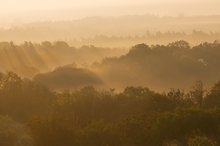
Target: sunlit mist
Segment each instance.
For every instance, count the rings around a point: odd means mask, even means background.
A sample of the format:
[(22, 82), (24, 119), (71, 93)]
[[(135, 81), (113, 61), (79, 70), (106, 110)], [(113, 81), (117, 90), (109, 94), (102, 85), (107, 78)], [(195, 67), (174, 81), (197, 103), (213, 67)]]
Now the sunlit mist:
[(100, 0), (61, 0), (19, 0), (19, 2), (16, 0), (8, 0), (6, 1), (1, 1), (0, 10), (0, 17), (1, 19), (0, 26), (4, 27), (8, 27), (12, 25), (16, 25), (29, 22), (38, 21), (64, 20), (75, 19), (90, 16), (109, 16), (132, 15), (145, 14), (168, 15), (175, 16), (180, 14), (191, 15), (213, 15), (220, 14), (220, 10), (219, 8), (220, 2), (217, 0), (205, 0), (201, 1), (197, 0), (192, 1), (188, 0), (134, 0), (104, 0), (106, 1)]

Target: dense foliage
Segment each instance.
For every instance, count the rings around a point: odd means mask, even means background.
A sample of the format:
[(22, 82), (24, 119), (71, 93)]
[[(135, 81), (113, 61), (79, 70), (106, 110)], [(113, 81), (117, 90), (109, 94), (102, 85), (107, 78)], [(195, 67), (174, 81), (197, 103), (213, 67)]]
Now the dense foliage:
[(81, 146), (141, 146), (145, 145), (154, 146), (180, 146), (184, 145), (193, 146), (218, 146), (220, 142), (220, 82), (216, 83), (209, 91), (205, 90), (201, 81), (196, 82), (188, 93), (178, 89), (172, 89), (166, 93), (158, 93), (143, 87), (128, 87), (118, 94), (113, 88), (108, 91), (98, 91), (92, 87), (85, 87), (79, 90), (72, 92), (55, 93), (27, 79), (22, 79), (14, 73), (10, 72), (6, 74), (0, 74), (0, 145), (9, 146), (74, 146), (72, 145)]
[(98, 75), (103, 78), (104, 81), (110, 85), (110, 87), (126, 87), (127, 85), (146, 86), (150, 87), (151, 89), (163, 91), (168, 89), (171, 87), (181, 88), (185, 88), (190, 85), (197, 80), (203, 80), (205, 84), (210, 86), (219, 79), (220, 69), (216, 66), (220, 66), (219, 52), (220, 54), (220, 42), (216, 41), (212, 43), (202, 43), (199, 45), (191, 47), (189, 43), (185, 41), (179, 41), (164, 45), (154, 45), (150, 46), (146, 44), (139, 44), (133, 47), (128, 53), (117, 58), (106, 58), (100, 63), (93, 67), (99, 70)]

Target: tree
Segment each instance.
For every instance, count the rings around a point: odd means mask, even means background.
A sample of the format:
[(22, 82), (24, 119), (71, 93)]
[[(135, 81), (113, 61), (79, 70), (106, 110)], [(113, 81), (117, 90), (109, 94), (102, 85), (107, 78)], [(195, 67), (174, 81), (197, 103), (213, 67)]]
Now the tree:
[(189, 138), (188, 142), (188, 146), (217, 146), (217, 142), (214, 140), (208, 137), (204, 136), (197, 136)]
[(173, 48), (177, 48), (180, 49), (178, 48), (183, 49), (189, 49), (190, 47), (189, 43), (183, 40), (179, 40), (181, 41), (178, 41), (168, 44), (168, 47)]
[(1, 75), (0, 82), (0, 89), (4, 90), (8, 90), (8, 91), (10, 90), (15, 92), (16, 94), (17, 90), (20, 90), (21, 85), (22, 81), (20, 77), (16, 74), (12, 72), (9, 72), (5, 75)]
[(208, 107), (219, 107), (220, 105), (220, 81), (214, 85), (211, 90), (208, 94), (205, 99), (205, 106)]
[(14, 121), (14, 120), (7, 116), (0, 116), (0, 145), (3, 146), (31, 146), (33, 145), (33, 141), (31, 137), (28, 134), (24, 126), (24, 125), (18, 123)]
[(201, 81), (196, 81), (193, 87), (192, 86), (192, 90), (189, 92), (189, 96), (191, 97), (194, 102), (194, 104), (199, 106), (200, 107), (202, 106), (205, 93), (204, 86), (203, 87), (203, 82)]

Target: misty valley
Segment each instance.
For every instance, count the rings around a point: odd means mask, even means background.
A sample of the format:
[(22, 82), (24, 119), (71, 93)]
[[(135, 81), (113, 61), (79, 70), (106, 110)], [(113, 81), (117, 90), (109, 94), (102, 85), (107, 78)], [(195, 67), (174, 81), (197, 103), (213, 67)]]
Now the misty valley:
[(156, 45), (139, 44), (135, 45), (129, 49), (117, 49), (103, 48), (92, 46), (83, 46), (80, 48), (71, 47), (67, 43), (62, 41), (37, 43), (26, 42), (20, 45), (17, 45), (12, 42), (0, 42), (0, 60), (1, 72), (6, 72), (10, 71), (19, 75), (20, 77), (32, 80), (54, 91), (72, 91), (87, 86), (92, 86), (99, 89), (108, 89), (113, 88), (119, 91), (128, 86), (144, 86), (160, 92), (166, 91), (172, 88), (178, 88), (188, 90), (189, 85), (191, 85), (196, 81), (200, 80), (204, 82), (205, 87), (209, 88), (210, 87), (219, 80), (220, 70), (216, 67), (220, 65), (220, 61), (219, 54), (220, 42), (217, 40), (211, 43), (205, 42), (195, 46), (191, 46), (187, 41), (180, 41), (172, 42), (167, 45)]
[(192, 47), (187, 41), (178, 41), (163, 45), (157, 45), (138, 44), (128, 49), (119, 49), (101, 48), (93, 46), (83, 46), (79, 48), (72, 47), (64, 41), (35, 43), (28, 42), (18, 45), (12, 42), (0, 42), (0, 64), (1, 68), (0, 81), (0, 146), (74, 146), (141, 146), (145, 145), (156, 146), (179, 146), (183, 145), (196, 146), (217, 146), (220, 142), (220, 123), (220, 86), (219, 77), (220, 71), (218, 67), (220, 63), (220, 44), (217, 40), (211, 43), (205, 42)]
[(0, 4), (0, 146), (220, 146), (220, 8), (220, 0), (74, 0), (2, 0)]

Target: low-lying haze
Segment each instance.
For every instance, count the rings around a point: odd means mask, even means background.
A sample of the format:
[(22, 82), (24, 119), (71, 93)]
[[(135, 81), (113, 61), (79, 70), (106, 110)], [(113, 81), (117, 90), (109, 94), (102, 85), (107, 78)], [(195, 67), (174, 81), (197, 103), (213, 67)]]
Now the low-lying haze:
[(24, 23), (27, 23), (35, 21), (51, 21), (75, 19), (90, 16), (108, 16), (131, 15), (145, 14), (168, 15), (173, 15), (171, 16), (180, 15), (215, 15), (220, 14), (220, 11), (218, 7), (220, 4), (219, 0), (206, 0), (200, 1), (196, 0), (192, 1), (188, 0), (151, 0), (110, 0), (104, 0), (106, 1), (98, 0), (85, 0), (81, 1), (75, 0), (46, 0), (42, 1), (32, 0), (20, 0), (19, 3), (15, 0), (9, 0), (5, 1), (2, 1), (0, 7), (0, 20), (1, 18), (0, 27), (8, 27)]

